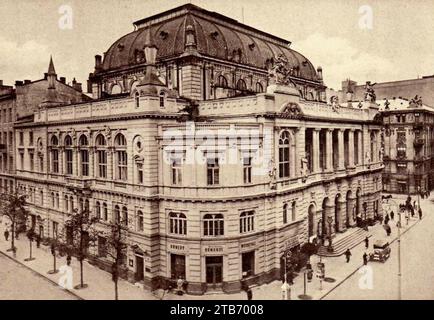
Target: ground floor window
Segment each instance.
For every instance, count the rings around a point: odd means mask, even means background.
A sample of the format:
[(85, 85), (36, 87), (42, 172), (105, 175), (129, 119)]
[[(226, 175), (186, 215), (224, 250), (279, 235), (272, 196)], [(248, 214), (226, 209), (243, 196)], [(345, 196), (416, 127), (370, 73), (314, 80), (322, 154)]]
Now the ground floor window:
[(255, 273), (255, 267), (254, 269), (255, 261), (255, 252), (254, 251), (250, 252), (242, 253), (242, 278), (245, 278), (253, 276)]
[(214, 286), (215, 286), (222, 283), (223, 281), (223, 257), (221, 256), (215, 256), (211, 257), (207, 257), (205, 258), (206, 266), (206, 280), (207, 284)]
[(98, 236), (98, 256), (101, 257), (106, 257), (107, 253), (106, 242), (106, 238), (101, 236)]
[(171, 254), (171, 278), (174, 279), (186, 279), (186, 273), (185, 256), (183, 255)]

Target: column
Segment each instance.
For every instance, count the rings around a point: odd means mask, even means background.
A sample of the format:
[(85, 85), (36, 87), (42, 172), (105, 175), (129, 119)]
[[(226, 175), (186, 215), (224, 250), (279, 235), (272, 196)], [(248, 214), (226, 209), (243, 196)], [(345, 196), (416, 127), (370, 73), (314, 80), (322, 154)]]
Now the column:
[(313, 161), (313, 173), (318, 173), (319, 171), (319, 158), (320, 154), (319, 149), (319, 137), (320, 129), (315, 128), (312, 133), (313, 141), (313, 155), (312, 153)]
[(354, 129), (350, 129), (349, 131), (348, 140), (348, 148), (349, 146), (348, 155), (348, 167), (350, 168), (354, 168), (354, 134), (355, 130)]
[(345, 170), (345, 159), (344, 140), (344, 129), (339, 129), (338, 132), (338, 148), (339, 152), (338, 159), (338, 170)]
[(345, 199), (342, 195), (341, 198), (338, 202), (339, 210), (339, 231), (342, 232), (346, 230), (347, 222), (347, 204)]
[(329, 172), (333, 172), (333, 136), (332, 134), (334, 129), (328, 129), (326, 132), (326, 171)]
[(60, 148), (59, 149), (59, 159), (58, 163), (59, 167), (59, 172), (62, 176), (64, 173), (64, 148), (62, 147)]
[(362, 131), (358, 131), (357, 137), (358, 141), (358, 165), (362, 165), (364, 164), (363, 145), (363, 141), (362, 139), (363, 133)]
[[(326, 219), (325, 224), (327, 232), (327, 237), (330, 233), (333, 236), (335, 234), (335, 230), (334, 226), (336, 222), (335, 219), (334, 214), (335, 206), (333, 205), (327, 205), (325, 209), (326, 209)], [(331, 225), (330, 225), (328, 221), (329, 219), (330, 216), (333, 220)], [(330, 228), (331, 227), (331, 230)]]
[(95, 149), (91, 147), (90, 149), (89, 147), (89, 175), (92, 179), (93, 178), (96, 176), (94, 175), (95, 169), (95, 160), (94, 162), (95, 154)]
[(107, 179), (110, 180), (114, 180), (113, 170), (114, 160), (114, 155), (113, 157), (114, 152), (113, 148), (110, 147), (107, 151)]

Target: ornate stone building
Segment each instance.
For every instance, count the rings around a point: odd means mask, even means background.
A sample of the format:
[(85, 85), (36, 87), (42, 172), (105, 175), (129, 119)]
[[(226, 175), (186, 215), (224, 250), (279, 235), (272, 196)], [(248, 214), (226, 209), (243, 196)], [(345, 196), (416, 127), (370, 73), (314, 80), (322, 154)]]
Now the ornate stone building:
[[(129, 227), (129, 243), (126, 264), (129, 279), (152, 288), (162, 287), (168, 280), (187, 279), (189, 293), (201, 294), (208, 290), (240, 291), (241, 280), (261, 284), (281, 277), (282, 254), (322, 235), (341, 233), (355, 226), (358, 219), (365, 220), (381, 214), (381, 125), (378, 121), (376, 103), (364, 102), (360, 108), (326, 104), (324, 94), (325, 90), (320, 69), (316, 70), (305, 57), (289, 48), (289, 42), (192, 5), (186, 5), (134, 23), (137, 30), (116, 41), (102, 57), (97, 56), (95, 70), (88, 79), (95, 101), (67, 105), (41, 104), (32, 121), (17, 124), (14, 129), (26, 137), (33, 131), (35, 146), (31, 146), (26, 138), (16, 145), (18, 189), (29, 194), (29, 201), (39, 232), (46, 237), (55, 237), (72, 208), (88, 207), (99, 220), (99, 228), (104, 228), (108, 222), (123, 217)], [(90, 249), (93, 261), (106, 269), (108, 265), (103, 248), (105, 239), (100, 238), (96, 247)]]
[(383, 175), (383, 189), (388, 192), (407, 193), (415, 193), (419, 190), (422, 191), (431, 190), (434, 185), (434, 161), (433, 157), (434, 145), (434, 109), (423, 104), (421, 99), (416, 98), (411, 100), (401, 99), (389, 99), (377, 100), (380, 106), (383, 121), (384, 149), (384, 159), (385, 169)]

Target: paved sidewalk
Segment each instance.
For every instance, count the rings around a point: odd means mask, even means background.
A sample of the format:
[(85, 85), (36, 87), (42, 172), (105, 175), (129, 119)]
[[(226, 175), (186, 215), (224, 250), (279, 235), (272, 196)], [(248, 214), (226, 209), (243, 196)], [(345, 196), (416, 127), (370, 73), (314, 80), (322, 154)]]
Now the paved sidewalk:
[[(350, 262), (346, 264), (344, 256), (321, 258), (325, 265), (326, 278), (331, 278), (333, 282), (322, 281), (322, 291), (319, 282), (315, 275), (311, 283), (307, 283), (307, 294), (314, 299), (321, 299), (358, 270), (362, 265), (362, 256), (366, 249), (364, 242), (351, 249), (352, 255)], [(247, 300), (244, 292), (233, 294), (206, 294), (202, 296), (185, 295), (180, 296), (158, 290), (153, 293), (132, 284), (124, 280), (119, 280), (119, 298), (123, 300), (153, 300), (157, 299), (174, 300), (194, 300), (199, 299), (222, 300)], [(90, 300), (114, 300), (114, 285), (110, 274), (84, 261), (84, 280), (89, 287), (81, 290), (71, 289), (72, 293), (83, 299)], [(37, 259), (29, 262), (23, 260), (29, 256), (29, 242), (25, 235), (20, 235), (20, 239), (16, 241), (17, 253), (15, 260), (27, 266), (41, 275), (56, 283), (60, 280), (61, 274), (48, 275), (47, 271), (52, 269), (53, 258), (48, 248), (41, 245), (41, 248), (37, 249), (34, 242), (33, 256)], [(274, 282), (253, 288), (253, 300), (281, 300), (281, 281)], [(369, 228), (370, 244), (368, 251), (372, 249), (373, 242), (378, 239), (386, 239), (391, 243), (397, 239), (397, 231), (396, 222), (399, 215), (395, 215), (395, 220), (388, 222), (392, 229), (392, 235), (388, 238), (382, 226), (378, 224)], [(298, 295), (303, 294), (304, 290), (303, 272), (294, 279), (294, 283), (291, 287), (291, 299), (299, 299)], [(0, 228), (0, 252), (12, 258), (12, 252), (5, 251), (10, 247), (10, 241), (6, 243), (3, 234), (3, 224)], [(78, 261), (73, 257), (72, 264), (75, 285), (79, 283), (80, 274)], [(415, 216), (407, 226), (403, 218), (401, 233), (406, 232), (419, 221)], [(315, 255), (310, 258), (315, 272), (319, 256)], [(58, 263), (58, 268), (67, 262), (65, 258), (59, 258)], [(422, 208), (428, 199), (420, 199)]]

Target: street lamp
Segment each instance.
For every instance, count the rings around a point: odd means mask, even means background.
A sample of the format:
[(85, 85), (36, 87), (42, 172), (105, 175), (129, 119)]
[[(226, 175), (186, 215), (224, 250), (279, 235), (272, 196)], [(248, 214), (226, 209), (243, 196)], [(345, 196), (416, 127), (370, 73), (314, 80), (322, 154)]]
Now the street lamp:
[(401, 269), (401, 211), (399, 211), (399, 216), (398, 237), (398, 241), (397, 239), (398, 245), (398, 300), (401, 300), (402, 297), (401, 292), (401, 282), (402, 278)]
[(328, 230), (329, 228), (329, 243), (327, 251), (329, 252), (333, 252), (332, 243), (332, 233), (331, 229), (332, 227), (333, 219), (330, 215), (329, 217), (328, 215), (327, 220), (329, 226)]

